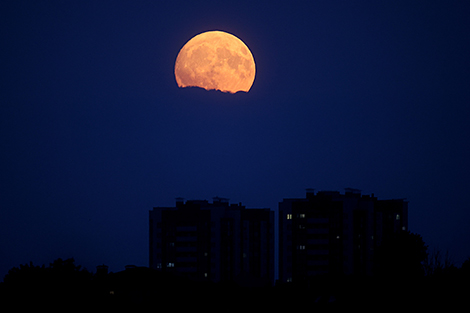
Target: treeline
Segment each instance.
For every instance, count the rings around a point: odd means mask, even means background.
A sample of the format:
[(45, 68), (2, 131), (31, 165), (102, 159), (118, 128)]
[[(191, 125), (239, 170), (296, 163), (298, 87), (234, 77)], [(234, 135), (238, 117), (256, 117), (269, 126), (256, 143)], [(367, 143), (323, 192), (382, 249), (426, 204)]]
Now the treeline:
[(200, 307), (210, 311), (220, 310), (222, 302), (232, 308), (237, 307), (242, 308), (250, 298), (250, 303), (260, 298), (253, 298), (248, 289), (242, 288), (232, 283), (195, 282), (182, 276), (148, 268), (131, 266), (122, 271), (116, 273), (97, 270), (95, 274), (76, 264), (73, 258), (63, 260), (59, 258), (48, 265), (37, 266), (31, 263), (10, 269), (0, 286), (0, 299), (4, 307), (10, 307), (17, 311), (24, 308), (34, 308), (50, 307), (58, 309), (87, 308), (120, 309), (124, 308), (148, 310), (149, 307), (170, 310), (193, 310)]
[(129, 267), (122, 271), (109, 274), (105, 266), (99, 267), (95, 274), (75, 264), (74, 259), (58, 259), (47, 265), (37, 266), (30, 263), (11, 268), (0, 285), (0, 295), (2, 303), (5, 307), (13, 305), (16, 311), (29, 306), (46, 307), (59, 307), (60, 309), (101, 307), (107, 309), (128, 307), (145, 309), (149, 307), (161, 308), (166, 307), (179, 310), (203, 308), (210, 311), (251, 309), (275, 309), (282, 306), (302, 310), (305, 305), (320, 306), (325, 304), (338, 305), (369, 305), (381, 308), (388, 305), (406, 305), (415, 304), (432, 306), (438, 304), (450, 306), (455, 305), (468, 307), (466, 300), (470, 291), (470, 258), (465, 261), (460, 268), (455, 266), (447, 255), (437, 251), (429, 252), (420, 235), (405, 232), (387, 241), (376, 252), (374, 275), (370, 276), (359, 275), (345, 276), (321, 276), (307, 277), (292, 283), (277, 283), (273, 286), (257, 287), (242, 287), (232, 282), (216, 283), (192, 281), (181, 276), (144, 267)]

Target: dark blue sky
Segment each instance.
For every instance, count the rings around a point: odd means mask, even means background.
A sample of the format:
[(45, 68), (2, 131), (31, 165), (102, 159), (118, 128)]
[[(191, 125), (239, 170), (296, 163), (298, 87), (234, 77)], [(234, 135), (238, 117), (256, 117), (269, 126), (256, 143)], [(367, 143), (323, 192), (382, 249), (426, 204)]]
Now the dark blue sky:
[[(410, 231), (421, 234), (431, 249), (447, 250), (458, 265), (470, 255), (470, 207), (469, 202), (470, 178), (470, 4), (466, 1), (247, 1), (202, 1), (1, 1), (0, 12), (0, 277), (12, 267), (32, 261), (39, 265), (61, 258), (75, 257), (76, 262), (94, 272), (96, 264), (108, 264), (111, 271), (120, 271), (128, 264), (148, 266), (148, 211), (155, 206), (173, 206), (175, 197), (210, 200), (216, 195), (250, 206), (275, 208), (283, 198), (304, 197), (305, 188), (342, 191), (347, 187), (357, 188), (380, 199), (408, 198)], [(250, 93), (226, 94), (194, 88), (178, 89), (172, 69), (180, 48), (195, 35), (208, 30), (222, 30), (238, 36), (252, 51), (258, 70)]]

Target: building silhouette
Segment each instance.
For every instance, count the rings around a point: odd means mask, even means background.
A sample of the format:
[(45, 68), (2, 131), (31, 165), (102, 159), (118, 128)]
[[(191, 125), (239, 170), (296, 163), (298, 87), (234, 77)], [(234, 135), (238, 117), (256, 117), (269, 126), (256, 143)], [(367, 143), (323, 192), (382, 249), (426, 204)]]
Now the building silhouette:
[(228, 199), (215, 197), (211, 204), (206, 200), (189, 200), (185, 202), (183, 198), (177, 198), (175, 207), (155, 207), (149, 213), (149, 262), (151, 268), (175, 273), (199, 281), (210, 281), (215, 282), (228, 281), (242, 284), (272, 284), (274, 280), (274, 212), (269, 209), (248, 209), (240, 204), (229, 204)]
[(279, 203), (279, 281), (284, 282), (292, 282), (301, 281), (309, 277), (319, 275), (373, 275), (374, 263), (374, 251), (383, 241), (408, 228), (408, 203), (405, 199), (379, 200), (373, 195), (362, 195), (359, 189), (346, 188), (344, 194), (334, 191), (320, 191), (315, 194), (314, 189), (307, 189), (305, 198), (285, 199)]

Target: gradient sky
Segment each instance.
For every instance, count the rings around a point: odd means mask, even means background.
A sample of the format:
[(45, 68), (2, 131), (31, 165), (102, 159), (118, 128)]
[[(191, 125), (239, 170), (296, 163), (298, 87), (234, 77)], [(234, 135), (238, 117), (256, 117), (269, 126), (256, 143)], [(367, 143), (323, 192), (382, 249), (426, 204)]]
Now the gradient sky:
[[(0, 279), (13, 267), (32, 261), (38, 265), (73, 256), (77, 263), (94, 272), (97, 264), (108, 264), (111, 271), (120, 271), (128, 264), (148, 266), (148, 212), (155, 206), (173, 206), (175, 197), (210, 200), (216, 195), (247, 206), (276, 208), (283, 198), (304, 197), (306, 188), (343, 191), (347, 186), (382, 199), (408, 198), (410, 231), (419, 233), (431, 249), (447, 250), (457, 265), (470, 256), (470, 164), (470, 1), (244, 1), (179, 1), (1, 1), (0, 11)], [(242, 39), (253, 53), (258, 71), (250, 93), (226, 94), (194, 88), (178, 88), (172, 71), (180, 48), (192, 37), (207, 30), (224, 30)]]

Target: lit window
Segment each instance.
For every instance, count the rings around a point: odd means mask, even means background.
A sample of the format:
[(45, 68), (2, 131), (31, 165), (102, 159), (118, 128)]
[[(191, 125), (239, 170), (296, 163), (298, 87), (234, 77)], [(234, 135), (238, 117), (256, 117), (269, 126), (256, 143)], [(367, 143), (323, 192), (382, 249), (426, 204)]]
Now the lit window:
[(204, 273), (204, 277), (208, 277), (208, 273)]
[(300, 250), (305, 250), (305, 245), (299, 245), (298, 248)]
[(400, 220), (400, 215), (398, 213), (396, 216), (396, 220)]
[(174, 263), (171, 262), (167, 264), (167, 267), (174, 267)]
[(337, 234), (336, 239), (340, 239), (340, 236), (338, 235)]
[(406, 229), (405, 225), (404, 227), (403, 225), (402, 230), (405, 231)]
[(303, 214), (299, 214), (300, 219), (301, 218), (305, 218), (305, 214), (301, 213)]
[(287, 214), (287, 218), (288, 220), (292, 219), (292, 214)]

